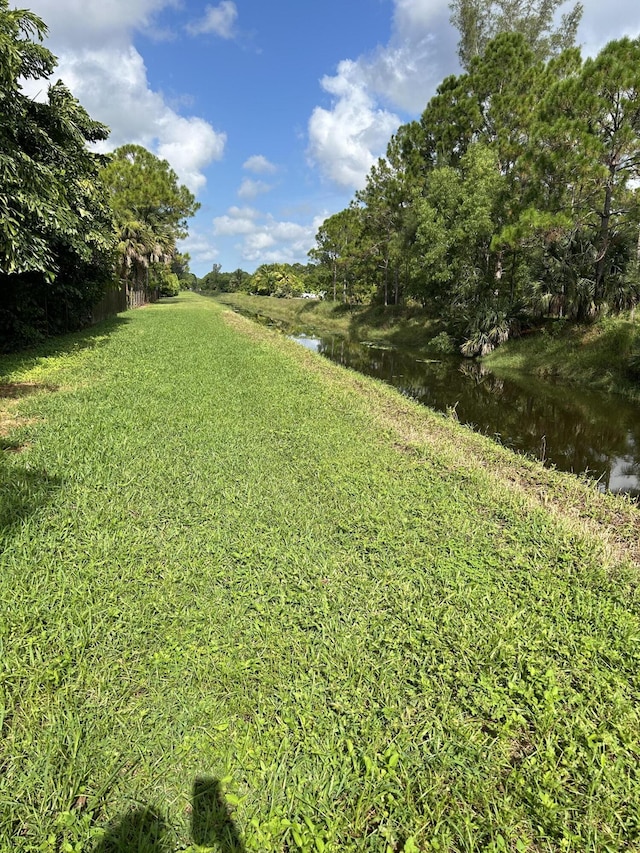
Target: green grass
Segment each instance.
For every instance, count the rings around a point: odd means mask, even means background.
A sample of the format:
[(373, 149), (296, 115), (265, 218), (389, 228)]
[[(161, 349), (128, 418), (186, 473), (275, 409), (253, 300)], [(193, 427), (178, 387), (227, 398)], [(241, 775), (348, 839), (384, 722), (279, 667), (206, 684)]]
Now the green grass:
[(557, 321), (548, 325), (545, 329), (519, 339), (512, 340), (501, 346), (482, 361), (493, 371), (503, 373), (514, 372), (535, 374), (542, 377), (556, 377), (563, 381), (623, 394), (640, 401), (640, 383), (629, 373), (629, 361), (632, 354), (640, 351), (640, 323), (622, 315), (616, 318), (606, 318), (590, 326), (576, 326)]
[(250, 316), (259, 316), (287, 330), (321, 334), (335, 334), (343, 337), (414, 349), (425, 348), (436, 334), (441, 331), (441, 324), (420, 307), (390, 306), (349, 306), (329, 301), (319, 301), (304, 299), (284, 299), (255, 296), (239, 293), (221, 293), (215, 295), (216, 301)]
[(640, 635), (638, 566), (623, 556), (638, 540), (638, 512), (634, 507), (516, 457), (374, 382), (333, 366), (283, 338), (223, 310), (211, 300), (188, 294), (51, 345), (48, 350), (0, 360), (5, 451), (0, 462), (0, 634), (2, 741), (0, 788), (0, 849), (16, 851), (366, 851), (626, 851), (640, 848)]

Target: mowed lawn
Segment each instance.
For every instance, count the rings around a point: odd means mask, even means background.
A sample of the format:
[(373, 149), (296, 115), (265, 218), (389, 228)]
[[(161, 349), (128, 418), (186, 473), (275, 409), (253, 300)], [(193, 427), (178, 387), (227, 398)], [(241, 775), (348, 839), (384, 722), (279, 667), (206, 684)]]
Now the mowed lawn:
[[(506, 451), (486, 451), (485, 465), (469, 451), (469, 432), (363, 377), (357, 377), (192, 293), (50, 345), (42, 354), (0, 359), (0, 443), (0, 664), (1, 668), (0, 851), (221, 851), (627, 851), (640, 849), (640, 636), (638, 566), (617, 546), (562, 516), (552, 493), (531, 501), (526, 480), (547, 477), (536, 465), (523, 466)], [(637, 534), (638, 511), (557, 475), (552, 482), (583, 495), (593, 517), (613, 513), (631, 542)], [(413, 438), (392, 425), (406, 411)], [(511, 463), (521, 473), (507, 486)]]

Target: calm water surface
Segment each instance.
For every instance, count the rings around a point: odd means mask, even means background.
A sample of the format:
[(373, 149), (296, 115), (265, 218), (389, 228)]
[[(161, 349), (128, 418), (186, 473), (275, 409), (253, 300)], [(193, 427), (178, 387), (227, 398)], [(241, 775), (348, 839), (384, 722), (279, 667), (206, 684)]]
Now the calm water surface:
[(564, 471), (587, 475), (597, 480), (601, 489), (640, 496), (640, 407), (619, 396), (537, 380), (529, 376), (503, 378), (484, 370), (474, 362), (456, 358), (430, 361), (396, 349), (384, 349), (335, 337), (317, 337), (295, 334), (294, 340), (333, 361), (390, 383), (403, 393), (436, 410), (443, 411), (454, 409), (460, 422), (468, 424), (519, 452), (535, 457)]

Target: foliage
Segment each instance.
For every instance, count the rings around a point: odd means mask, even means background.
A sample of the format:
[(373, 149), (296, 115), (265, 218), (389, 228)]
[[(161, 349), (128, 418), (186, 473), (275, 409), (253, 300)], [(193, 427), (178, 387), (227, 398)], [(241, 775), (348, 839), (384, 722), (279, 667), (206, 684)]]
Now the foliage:
[(152, 269), (151, 282), (158, 290), (160, 296), (174, 296), (178, 295), (181, 289), (181, 285), (177, 275), (166, 265), (161, 265), (156, 269)]
[(4, 117), (0, 129), (0, 330), (5, 348), (36, 340), (42, 335), (81, 325), (108, 281), (114, 237), (111, 212), (98, 177), (102, 159), (88, 150), (86, 144), (106, 139), (109, 129), (92, 119), (60, 81), (49, 87), (45, 103), (23, 95), (20, 79), (45, 79), (55, 70), (55, 57), (39, 43), (47, 33), (44, 23), (30, 11), (9, 9), (7, 0), (0, 0), (0, 108)]
[(462, 74), (444, 79), (418, 121), (402, 126), (390, 141), (386, 157), (371, 169), (365, 188), (356, 194), (355, 204), (328, 219), (320, 228), (312, 255), (333, 279), (335, 300), (337, 282), (353, 271), (364, 295), (372, 284), (385, 303), (412, 298), (431, 308), (456, 333), (465, 355), (483, 355), (521, 330), (557, 316), (580, 322), (634, 307), (640, 299), (639, 252), (640, 200), (640, 41), (627, 38), (608, 44), (597, 57), (582, 62), (579, 51), (569, 46), (582, 8), (577, 5), (556, 31), (551, 24), (559, 2), (461, 0), (451, 5), (464, 37), (463, 15), (476, 15), (484, 28)]
[[(116, 839), (156, 849), (241, 849), (252, 851), (520, 850), (627, 851), (640, 844), (638, 605), (637, 567), (616, 559), (600, 525), (608, 517), (628, 552), (637, 547), (637, 509), (517, 457), (366, 378), (331, 366), (191, 293), (172, 304), (154, 307), (0, 365), (1, 383), (33, 391), (17, 401), (24, 425), (5, 440), (21, 450), (0, 460), (0, 578), (3, 720), (0, 786), (0, 848), (16, 851), (109, 850)], [(197, 815), (224, 812), (205, 834)], [(591, 534), (570, 518), (589, 512)]]
[(450, 355), (456, 352), (454, 339), (445, 331), (443, 331), (433, 337), (429, 343), (429, 347), (436, 352), (438, 352), (444, 355)]
[(177, 175), (166, 160), (160, 159), (139, 145), (128, 144), (116, 149), (102, 170), (101, 177), (106, 188), (118, 228), (119, 275), (124, 279), (131, 281), (134, 286), (149, 286), (149, 271), (152, 264), (170, 266), (178, 255), (177, 240), (187, 237), (187, 219), (195, 214), (200, 206), (186, 186), (179, 184)]
[(498, 349), (485, 359), (485, 363), (492, 371), (535, 375), (545, 378), (555, 378), (563, 382), (624, 394), (636, 400), (640, 398), (639, 376), (634, 371), (640, 349), (640, 328), (625, 314), (615, 317), (605, 317), (588, 324), (577, 324), (564, 318), (547, 319), (542, 328), (517, 340), (510, 341), (507, 347)]
[(311, 259), (326, 268), (331, 296), (334, 302), (338, 299), (338, 292), (344, 304), (361, 302), (371, 297), (375, 287), (370, 284), (371, 272), (371, 264), (375, 264), (376, 246), (367, 232), (363, 222), (362, 209), (358, 204), (352, 204), (346, 209), (326, 219), (319, 229), (316, 239), (317, 246), (308, 252)]
[(251, 274), (239, 268), (232, 272), (223, 272), (220, 264), (215, 263), (211, 271), (198, 280), (198, 286), (201, 290), (211, 292), (224, 292), (233, 293), (249, 290)]
[(545, 60), (573, 45), (583, 9), (582, 4), (578, 3), (567, 13), (562, 16), (559, 26), (556, 26), (556, 11), (565, 4), (565, 0), (482, 0), (450, 0), (451, 22), (459, 31), (458, 53), (462, 66), (468, 69), (475, 57), (483, 55), (488, 44), (500, 32), (521, 32), (539, 58)]
[(441, 328), (441, 324), (433, 320), (431, 313), (415, 305), (402, 307), (375, 305), (346, 305), (330, 300), (318, 300), (294, 299), (280, 300), (239, 293), (217, 295), (217, 301), (252, 319), (268, 318), (269, 323), (286, 330), (309, 334), (317, 333), (331, 335), (346, 339), (374, 341), (386, 347), (402, 347), (414, 350), (420, 349)]
[(304, 283), (295, 273), (290, 264), (274, 263), (261, 265), (246, 283), (246, 287), (252, 292), (264, 296), (289, 297), (301, 295), (304, 291)]

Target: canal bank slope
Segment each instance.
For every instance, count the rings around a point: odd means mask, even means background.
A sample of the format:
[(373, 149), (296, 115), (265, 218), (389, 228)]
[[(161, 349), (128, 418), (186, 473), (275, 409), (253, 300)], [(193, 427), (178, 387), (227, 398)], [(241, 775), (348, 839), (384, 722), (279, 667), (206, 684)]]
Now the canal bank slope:
[[(550, 321), (543, 328), (508, 341), (482, 359), (482, 363), (499, 375), (533, 375), (543, 378), (554, 378), (565, 383), (620, 394), (640, 403), (640, 319), (631, 320), (628, 315), (602, 319), (591, 325), (573, 325), (562, 320)], [(437, 356), (438, 348), (446, 345), (446, 336), (437, 337), (443, 330), (442, 324), (423, 309), (388, 306), (345, 306), (309, 300), (251, 296), (239, 293), (223, 293), (213, 297), (219, 302), (248, 315), (258, 315), (287, 330), (340, 335), (346, 339), (365, 340), (407, 349), (422, 350)]]
[(627, 315), (602, 319), (589, 326), (571, 325), (560, 321), (549, 322), (544, 329), (518, 339), (510, 340), (482, 360), (485, 365), (498, 374), (518, 373), (531, 374), (544, 378), (551, 377), (569, 383), (624, 395), (640, 403), (640, 320), (631, 320)]
[(58, 343), (55, 351), (0, 360), (4, 401), (11, 399), (13, 431), (5, 426), (1, 497), (0, 560), (5, 719), (0, 786), (0, 848), (27, 850), (89, 845), (163, 832), (170, 850), (231, 844), (248, 851), (317, 850), (627, 850), (640, 843), (638, 608), (638, 511), (628, 504), (524, 460), (373, 381), (334, 366), (294, 344), (202, 298), (187, 294)]

